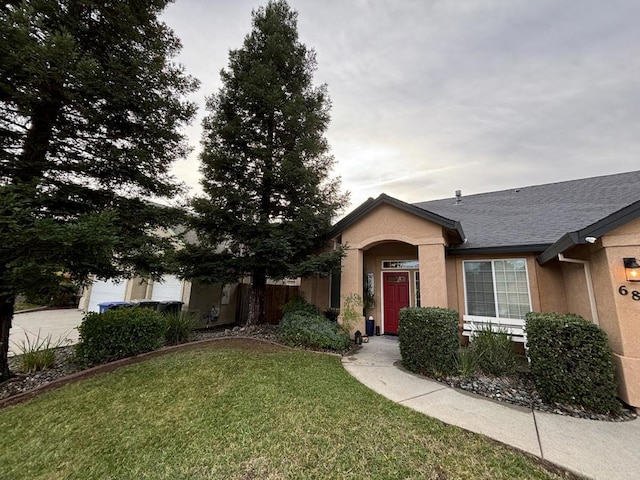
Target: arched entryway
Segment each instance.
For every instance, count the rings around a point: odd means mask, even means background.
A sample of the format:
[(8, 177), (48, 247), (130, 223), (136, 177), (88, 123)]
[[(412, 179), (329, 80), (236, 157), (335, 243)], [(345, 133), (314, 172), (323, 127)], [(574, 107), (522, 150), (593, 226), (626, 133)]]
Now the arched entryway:
[(399, 313), (402, 308), (413, 306), (419, 306), (420, 293), (419, 288), (419, 272), (418, 247), (398, 240), (372, 243), (363, 249), (363, 273), (365, 298), (368, 299), (366, 312), (367, 316), (373, 316), (382, 333), (394, 335), (398, 333)]

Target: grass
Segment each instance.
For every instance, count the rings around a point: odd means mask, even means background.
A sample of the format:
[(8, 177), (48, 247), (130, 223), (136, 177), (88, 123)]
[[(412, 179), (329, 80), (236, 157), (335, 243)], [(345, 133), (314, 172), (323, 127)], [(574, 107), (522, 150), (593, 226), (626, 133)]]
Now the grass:
[(384, 399), (357, 382), (342, 367), (337, 357), (284, 349), (277, 346), (243, 340), (230, 340), (195, 349), (158, 357), (52, 391), (27, 403), (0, 410), (0, 479), (296, 479), (329, 478), (333, 479), (556, 478), (533, 460), (475, 434), (442, 423)]

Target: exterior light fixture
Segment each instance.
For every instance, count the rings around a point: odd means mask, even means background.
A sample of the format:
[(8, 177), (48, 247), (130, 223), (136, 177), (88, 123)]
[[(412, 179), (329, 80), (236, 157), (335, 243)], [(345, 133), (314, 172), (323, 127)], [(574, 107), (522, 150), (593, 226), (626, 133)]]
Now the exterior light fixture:
[(627, 281), (634, 282), (640, 282), (640, 266), (636, 258), (623, 258), (625, 270)]

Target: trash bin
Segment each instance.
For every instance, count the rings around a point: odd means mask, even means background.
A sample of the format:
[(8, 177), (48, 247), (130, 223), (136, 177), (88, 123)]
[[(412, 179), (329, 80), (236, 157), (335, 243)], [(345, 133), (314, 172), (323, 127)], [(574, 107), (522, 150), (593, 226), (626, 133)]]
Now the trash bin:
[(99, 309), (99, 313), (103, 313), (109, 310), (125, 307), (131, 305), (130, 302), (118, 301), (112, 301), (110, 302), (103, 302), (98, 304)]
[(181, 310), (183, 302), (177, 301), (160, 301), (157, 306), (157, 311), (161, 313), (172, 314), (178, 314)]
[(374, 334), (374, 330), (375, 322), (372, 316), (370, 316), (366, 321), (365, 329), (366, 331), (366, 335), (369, 336), (373, 336)]
[(157, 310), (160, 303), (159, 301), (145, 300), (135, 300), (131, 302), (131, 305), (140, 308), (150, 308), (156, 310)]

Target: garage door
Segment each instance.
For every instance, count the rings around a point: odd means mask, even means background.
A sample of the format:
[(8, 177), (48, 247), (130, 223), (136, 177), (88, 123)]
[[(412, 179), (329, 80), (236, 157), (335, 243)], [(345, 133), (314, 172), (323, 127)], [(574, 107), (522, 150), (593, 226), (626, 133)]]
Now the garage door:
[(161, 282), (154, 281), (152, 289), (152, 300), (157, 301), (182, 301), (182, 289), (183, 281), (172, 275), (164, 275)]
[(111, 301), (124, 301), (127, 282), (123, 280), (116, 284), (113, 280), (96, 280), (92, 285), (88, 308), (88, 311), (93, 312), (99, 312), (99, 303)]

